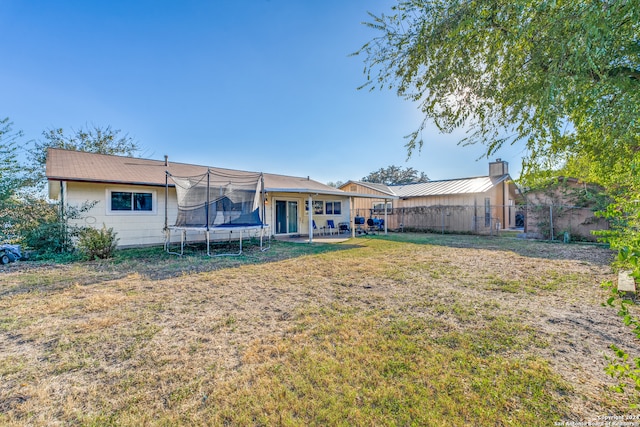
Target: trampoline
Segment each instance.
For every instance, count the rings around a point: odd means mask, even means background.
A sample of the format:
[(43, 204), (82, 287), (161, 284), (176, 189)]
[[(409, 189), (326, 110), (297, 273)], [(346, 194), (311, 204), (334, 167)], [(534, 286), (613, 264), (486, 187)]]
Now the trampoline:
[[(269, 226), (262, 221), (265, 215), (264, 184), (263, 174), (259, 173), (214, 170), (208, 169), (206, 173), (197, 176), (177, 177), (166, 171), (165, 200), (165, 252), (183, 256), (188, 233), (195, 234), (204, 234), (207, 256), (235, 256), (243, 254), (243, 238), (259, 238), (260, 250), (265, 251), (270, 248), (270, 239)], [(211, 240), (219, 241), (228, 239), (230, 241), (239, 240), (239, 252), (211, 255)], [(174, 225), (168, 226), (168, 196), (169, 178), (174, 182), (177, 196), (177, 217)], [(171, 250), (171, 240), (172, 232), (180, 233), (180, 252)], [(266, 246), (264, 241), (266, 235), (269, 239)]]

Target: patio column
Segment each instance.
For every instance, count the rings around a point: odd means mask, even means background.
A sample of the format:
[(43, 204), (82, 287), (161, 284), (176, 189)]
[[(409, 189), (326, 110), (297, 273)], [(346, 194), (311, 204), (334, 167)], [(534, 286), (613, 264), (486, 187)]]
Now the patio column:
[(385, 198), (384, 203), (384, 234), (387, 235), (387, 226), (388, 222), (387, 207), (387, 201)]
[(312, 197), (310, 194), (308, 197), (308, 225), (309, 239), (309, 243), (313, 243), (313, 214)]
[(354, 205), (354, 197), (350, 195), (349, 200), (349, 221), (351, 233), (351, 237), (355, 239), (355, 225), (354, 218), (352, 214)]

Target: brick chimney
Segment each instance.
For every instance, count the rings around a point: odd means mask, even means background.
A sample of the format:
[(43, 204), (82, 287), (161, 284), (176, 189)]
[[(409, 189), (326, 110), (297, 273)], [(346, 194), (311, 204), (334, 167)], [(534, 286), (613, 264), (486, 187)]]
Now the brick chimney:
[(489, 162), (489, 177), (497, 177), (502, 176), (508, 174), (508, 162), (502, 161), (499, 157), (495, 162)]

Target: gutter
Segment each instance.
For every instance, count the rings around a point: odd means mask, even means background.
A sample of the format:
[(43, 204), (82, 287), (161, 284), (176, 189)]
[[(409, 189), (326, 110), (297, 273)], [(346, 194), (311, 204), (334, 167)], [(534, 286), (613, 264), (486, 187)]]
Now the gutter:
[(355, 197), (375, 199), (381, 199), (394, 200), (400, 198), (397, 196), (376, 195), (370, 194), (356, 193), (346, 192), (339, 190), (332, 191), (330, 190), (310, 189), (302, 188), (274, 188), (268, 187), (263, 190), (268, 193), (277, 192), (282, 193), (303, 194), (326, 195), (350, 197)]
[[(47, 176), (47, 181), (63, 181), (68, 182), (91, 183), (101, 184), (124, 185), (151, 186), (154, 187), (163, 187), (166, 185), (163, 183), (135, 182), (133, 181), (122, 181), (100, 180), (78, 179), (72, 179), (61, 177)], [(175, 187), (175, 184), (169, 184), (170, 187)]]

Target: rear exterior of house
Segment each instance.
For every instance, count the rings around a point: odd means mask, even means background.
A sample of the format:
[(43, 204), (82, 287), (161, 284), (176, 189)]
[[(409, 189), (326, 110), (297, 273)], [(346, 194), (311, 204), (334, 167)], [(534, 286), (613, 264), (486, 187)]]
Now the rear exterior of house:
[[(177, 197), (174, 184), (166, 172), (174, 176), (187, 177), (205, 174), (209, 170), (225, 171), (237, 175), (254, 173), (173, 162), (115, 156), (50, 148), (47, 159), (47, 174), (50, 198), (58, 201), (71, 224), (100, 228), (104, 225), (117, 233), (119, 247), (159, 245), (165, 243), (166, 229), (174, 225), (178, 214)], [(318, 228), (326, 227), (327, 221), (332, 220), (336, 226), (340, 223), (350, 221), (350, 197), (341, 191), (307, 178), (264, 173), (263, 178), (264, 206), (262, 222), (269, 226), (268, 233), (276, 235), (290, 235), (307, 234), (313, 221)], [(88, 203), (92, 206), (77, 218), (69, 216), (73, 210)], [(187, 240), (198, 240), (204, 237), (197, 229), (188, 232)]]
[[(389, 186), (382, 184), (353, 181), (349, 181), (340, 187), (341, 190), (353, 193), (366, 194), (372, 198), (355, 198), (353, 205), (353, 215), (359, 217), (363, 217), (367, 218), (380, 216), (384, 216), (385, 204), (388, 214), (392, 213), (394, 207), (398, 207), (398, 202), (397, 197)], [(397, 200), (381, 198), (392, 196)], [(377, 199), (375, 196), (381, 196)]]
[(332, 221), (336, 229), (340, 223), (350, 223), (350, 196), (344, 192), (312, 180), (308, 178), (293, 177), (265, 174), (266, 207), (266, 217), (274, 235), (306, 235), (314, 232), (313, 223), (317, 226), (315, 231), (326, 230), (328, 221)]
[[(346, 190), (361, 193), (397, 196), (397, 200), (387, 201), (388, 225), (390, 229), (412, 229), (442, 231), (485, 233), (498, 229), (503, 229), (515, 226), (516, 202), (517, 189), (508, 173), (508, 163), (499, 159), (489, 163), (489, 176), (447, 180), (431, 181), (424, 183), (394, 186), (350, 181), (339, 188)], [(384, 200), (357, 199), (354, 204), (355, 212), (368, 217), (381, 218), (385, 209)]]
[[(117, 234), (119, 247), (145, 246), (163, 244), (165, 237), (164, 229), (165, 223), (165, 188), (160, 186), (107, 183), (82, 182), (61, 180), (62, 181), (49, 181), (49, 198), (62, 202), (68, 215), (71, 210), (82, 206), (86, 203), (93, 204), (89, 211), (80, 213), (78, 218), (69, 218), (69, 223), (80, 226), (89, 226), (100, 229), (103, 225), (109, 228), (113, 228)], [(177, 214), (177, 205), (175, 188), (170, 188), (168, 193), (168, 215), (169, 221), (175, 221)]]

